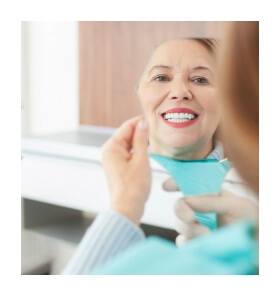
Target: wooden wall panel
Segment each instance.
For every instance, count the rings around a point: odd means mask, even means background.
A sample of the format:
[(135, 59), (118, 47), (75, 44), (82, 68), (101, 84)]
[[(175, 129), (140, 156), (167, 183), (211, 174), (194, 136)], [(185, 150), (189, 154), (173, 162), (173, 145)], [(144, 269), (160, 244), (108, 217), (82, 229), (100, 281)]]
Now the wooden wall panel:
[(80, 58), (80, 124), (115, 127), (125, 120), (142, 112), (135, 91), (138, 80), (154, 48), (163, 41), (180, 37), (217, 37), (219, 33), (220, 22), (135, 22), (79, 22), (79, 28)]

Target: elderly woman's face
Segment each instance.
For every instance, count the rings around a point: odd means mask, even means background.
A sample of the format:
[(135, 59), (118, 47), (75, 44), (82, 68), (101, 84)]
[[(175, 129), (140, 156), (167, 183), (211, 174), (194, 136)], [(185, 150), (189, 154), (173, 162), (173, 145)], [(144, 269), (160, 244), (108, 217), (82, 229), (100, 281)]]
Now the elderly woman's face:
[(215, 59), (207, 49), (202, 45), (196, 41), (190, 40), (172, 40), (161, 45), (157, 48), (148, 64), (139, 84), (138, 94), (148, 122), (150, 131), (150, 142), (167, 147), (179, 148), (187, 146), (197, 147), (211, 143), (220, 118), (219, 111), (217, 104), (215, 78)]

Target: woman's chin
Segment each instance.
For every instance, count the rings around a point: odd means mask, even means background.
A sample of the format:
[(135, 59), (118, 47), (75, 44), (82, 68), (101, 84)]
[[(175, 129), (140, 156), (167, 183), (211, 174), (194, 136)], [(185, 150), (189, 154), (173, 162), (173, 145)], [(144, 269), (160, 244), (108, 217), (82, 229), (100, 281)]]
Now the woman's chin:
[(187, 140), (181, 135), (176, 136), (169, 133), (170, 134), (165, 134), (160, 137), (155, 137), (151, 136), (150, 139), (150, 145), (149, 150), (153, 153), (160, 154), (171, 157), (187, 153), (190, 152), (187, 150), (193, 150), (193, 147), (197, 147), (196, 146), (198, 140), (197, 137), (189, 138)]
[(193, 146), (195, 142), (187, 141), (189, 142), (183, 141), (181, 140), (183, 139), (179, 139), (177, 140), (167, 141), (169, 142), (165, 143), (165, 146), (169, 148), (171, 150), (169, 151), (176, 150), (180, 150), (185, 149), (189, 147), (192, 147)]
[(190, 150), (193, 145), (193, 143), (189, 143), (183, 142), (177, 141), (179, 142), (166, 143), (162, 143), (162, 145), (157, 145), (155, 146), (151, 145), (150, 147), (150, 151), (153, 153), (164, 155), (170, 157), (178, 158), (179, 157), (187, 152), (189, 147), (190, 148)]

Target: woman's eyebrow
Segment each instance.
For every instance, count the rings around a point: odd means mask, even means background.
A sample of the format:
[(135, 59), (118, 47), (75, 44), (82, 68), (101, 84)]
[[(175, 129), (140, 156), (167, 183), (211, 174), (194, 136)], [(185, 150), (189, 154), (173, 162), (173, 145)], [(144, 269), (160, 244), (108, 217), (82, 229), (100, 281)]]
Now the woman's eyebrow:
[(196, 66), (191, 69), (192, 71), (201, 70), (206, 70), (212, 73), (213, 74), (212, 70), (208, 67), (206, 66)]
[(171, 69), (172, 67), (171, 66), (163, 65), (156, 65), (152, 67), (148, 72), (150, 74), (153, 70), (162, 68), (167, 69)]

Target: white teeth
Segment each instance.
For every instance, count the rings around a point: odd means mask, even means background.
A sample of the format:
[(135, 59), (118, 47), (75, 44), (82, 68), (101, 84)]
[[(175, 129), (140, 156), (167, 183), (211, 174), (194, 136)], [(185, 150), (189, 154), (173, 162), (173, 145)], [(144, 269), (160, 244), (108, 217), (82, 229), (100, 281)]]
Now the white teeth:
[(189, 121), (189, 119), (168, 119), (169, 122), (175, 122), (176, 123), (185, 122)]
[(168, 113), (164, 115), (164, 119), (165, 119), (172, 122), (182, 122), (194, 119), (195, 117), (195, 115), (194, 114), (186, 113)]

